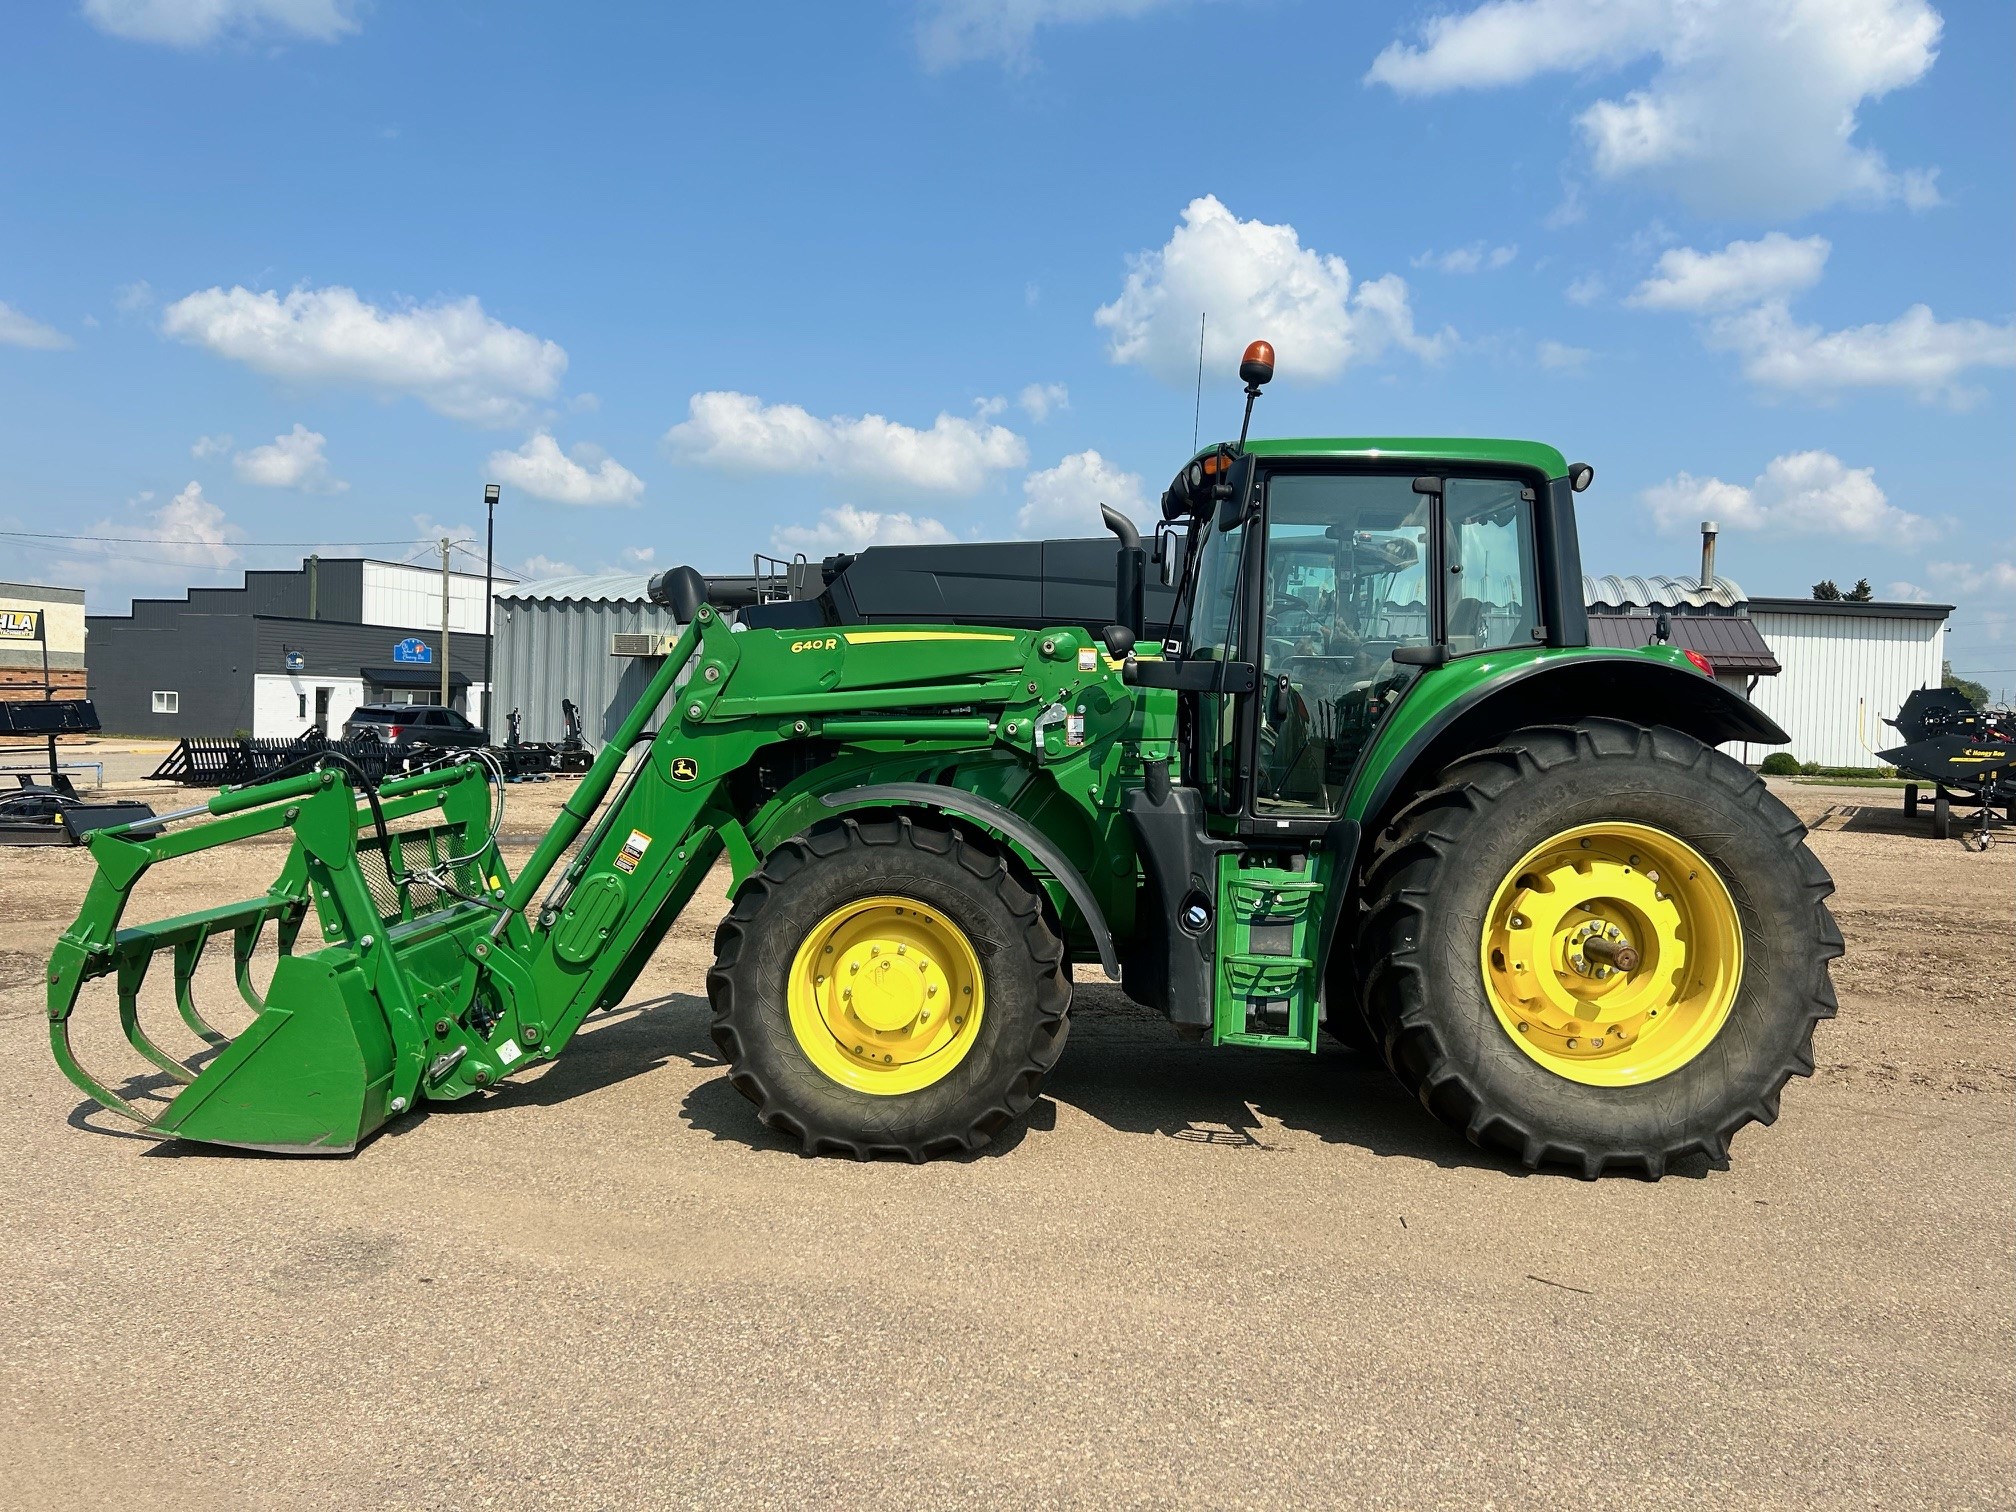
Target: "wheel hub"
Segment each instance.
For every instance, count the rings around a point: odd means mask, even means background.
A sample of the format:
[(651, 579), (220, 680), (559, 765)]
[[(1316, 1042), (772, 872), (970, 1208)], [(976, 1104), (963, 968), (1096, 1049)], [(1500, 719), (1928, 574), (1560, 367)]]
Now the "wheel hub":
[(1741, 932), (1733, 902), (1714, 867), (1683, 841), (1648, 826), (1614, 823), (1576, 827), (1537, 846), (1505, 875), (1487, 911), (1483, 933), (1483, 973), (1487, 996), (1507, 1035), (1541, 1065), (1569, 1079), (1602, 1085), (1632, 1085), (1670, 1074), (1707, 1047), (1729, 1017), (1741, 976)]
[(816, 1066), (834, 1079), (864, 1091), (889, 1094), (918, 1090), (947, 1074), (970, 1050), (983, 1007), (979, 959), (963, 932), (937, 911), (911, 898), (892, 895), (859, 900), (831, 913), (806, 935), (794, 959), (789, 986), (789, 1010), (795, 1038)]

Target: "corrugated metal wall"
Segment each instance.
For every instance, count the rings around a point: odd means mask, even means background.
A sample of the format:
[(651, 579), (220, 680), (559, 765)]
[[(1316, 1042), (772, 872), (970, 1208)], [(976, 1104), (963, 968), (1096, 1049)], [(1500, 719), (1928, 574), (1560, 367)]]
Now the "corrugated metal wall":
[(514, 599), (499, 597), (495, 616), (498, 686), (494, 735), (500, 742), (509, 730), (506, 716), (513, 707), (521, 710), (521, 738), (528, 741), (556, 741), (564, 735), (561, 698), (570, 698), (581, 708), (584, 738), (597, 748), (610, 737), (658, 667), (658, 660), (610, 655), (611, 634), (622, 632), (677, 633), (681, 626), (669, 609), (645, 601)]
[(1800, 760), (1828, 766), (1867, 767), (1879, 764), (1870, 752), (1898, 743), (1897, 734), (1881, 721), (1895, 715), (1910, 692), (1924, 686), (1937, 686), (1941, 680), (1945, 625), (1940, 619), (1775, 612), (1753, 606), (1751, 618), (1784, 670), (1779, 676), (1760, 678), (1753, 696), (1757, 706), (1779, 722), (1793, 737), (1787, 748), (1749, 747), (1748, 760), (1757, 761), (1771, 749), (1787, 749)]

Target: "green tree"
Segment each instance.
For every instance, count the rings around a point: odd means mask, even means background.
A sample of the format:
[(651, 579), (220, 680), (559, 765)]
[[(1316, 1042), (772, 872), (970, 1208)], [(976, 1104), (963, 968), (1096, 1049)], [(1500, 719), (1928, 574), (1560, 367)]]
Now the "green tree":
[(1942, 662), (1942, 687), (1959, 691), (1978, 709), (1986, 706), (1990, 700), (1989, 691), (1986, 686), (1955, 674), (1952, 670), (1950, 661)]
[(1821, 580), (1812, 587), (1811, 593), (1814, 600), (1827, 601), (1839, 601), (1842, 597), (1841, 591), (1833, 580), (1830, 578)]
[(1873, 589), (1868, 579), (1864, 577), (1858, 579), (1853, 588), (1841, 596), (1845, 602), (1868, 602), (1874, 599)]

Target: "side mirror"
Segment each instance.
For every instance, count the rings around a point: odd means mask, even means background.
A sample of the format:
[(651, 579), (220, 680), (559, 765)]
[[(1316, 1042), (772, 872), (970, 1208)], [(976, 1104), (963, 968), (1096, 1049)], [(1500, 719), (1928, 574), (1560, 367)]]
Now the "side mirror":
[(1174, 586), (1181, 581), (1188, 536), (1165, 529), (1157, 532), (1152, 555), (1159, 572), (1159, 580), (1165, 586)]

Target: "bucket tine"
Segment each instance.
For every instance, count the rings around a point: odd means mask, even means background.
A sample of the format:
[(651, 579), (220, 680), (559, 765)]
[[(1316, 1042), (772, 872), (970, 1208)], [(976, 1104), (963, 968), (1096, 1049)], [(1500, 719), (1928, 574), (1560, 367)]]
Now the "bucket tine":
[[(251, 959), (264, 928), (264, 920), (241, 926), (234, 931), (234, 975), (242, 998), (257, 1012), (265, 1008), (264, 994), (253, 984), (250, 969)], [(283, 938), (282, 950), (285, 954), (287, 942)]]
[(151, 954), (136, 954), (120, 961), (118, 972), (119, 1020), (128, 1040), (147, 1059), (165, 1073), (183, 1083), (194, 1081), (194, 1073), (155, 1044), (138, 1023), (138, 992), (151, 960)]
[(69, 1041), (69, 1020), (65, 1018), (51, 1021), (51, 1042), (54, 1055), (60, 1067), (72, 1082), (109, 1110), (131, 1119), (146, 1128), (153, 1129), (157, 1120), (111, 1090), (86, 1070), (78, 1060)]
[(177, 944), (175, 948), (175, 994), (178, 1009), (184, 1022), (212, 1048), (222, 1048), (230, 1039), (204, 1019), (195, 1004), (193, 987), (195, 971), (211, 934), (207, 930), (192, 939)]

